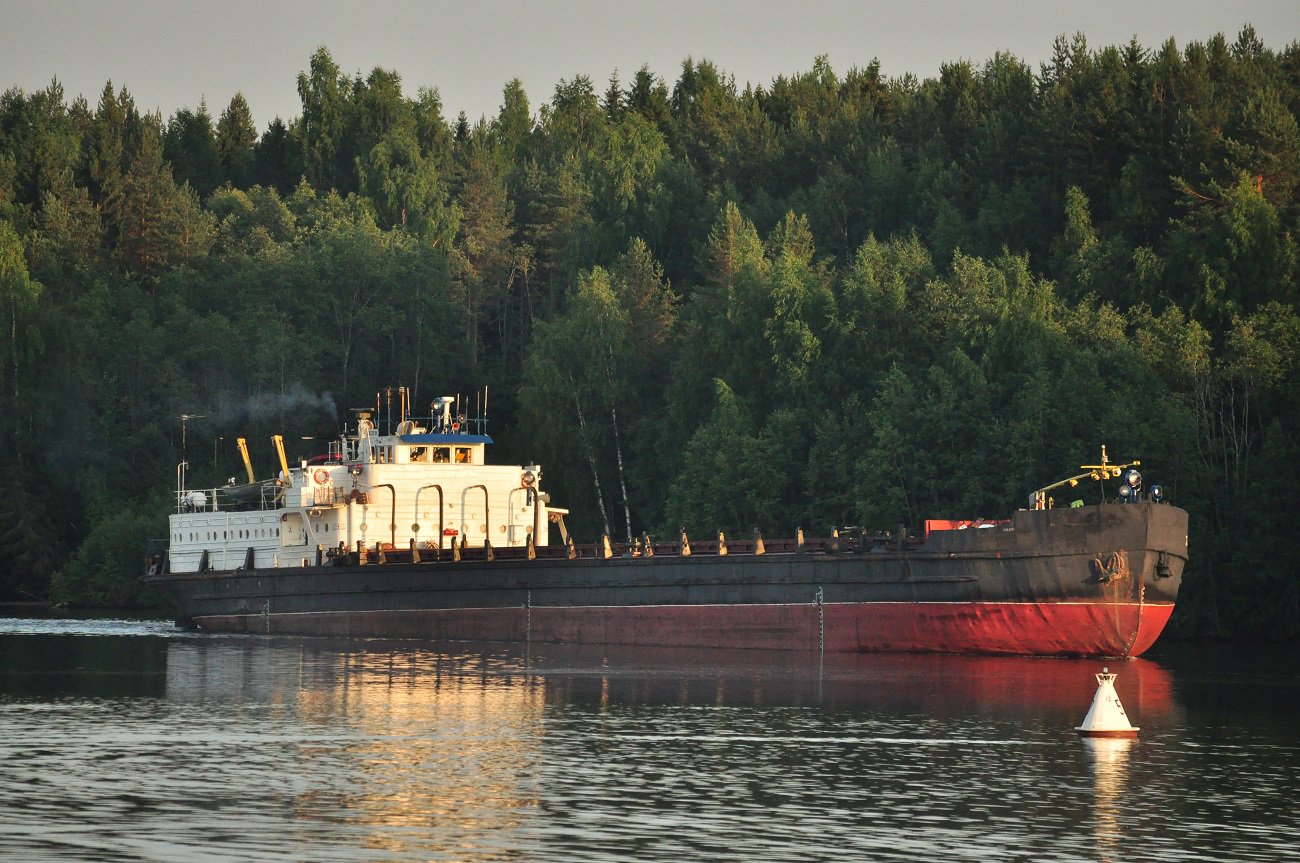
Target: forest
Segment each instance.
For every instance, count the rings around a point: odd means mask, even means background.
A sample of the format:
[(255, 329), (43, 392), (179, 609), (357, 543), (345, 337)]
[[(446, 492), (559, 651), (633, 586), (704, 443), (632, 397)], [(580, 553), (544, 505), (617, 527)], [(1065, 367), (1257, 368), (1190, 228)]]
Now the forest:
[(517, 79), (505, 84), (496, 116), (446, 118), (436, 87), (407, 92), (395, 69), (348, 75), (322, 46), (297, 78), (302, 115), (257, 129), (242, 94), (215, 114), (204, 101), (167, 118), (139, 110), (124, 82), (107, 82), (94, 105), (53, 83), (36, 92), (7, 89), (0, 105), (0, 598), (108, 608), (157, 602), (137, 584), (147, 543), (165, 534), (182, 460), (192, 488), (222, 484), (243, 471), (234, 441), (247, 437), (259, 473), (276, 471), (270, 435), (283, 434), (292, 459), (316, 453), (385, 387), (409, 387), (415, 404), (487, 390), (495, 461), (542, 464), (545, 485), (580, 539), (761, 529), (769, 537), (855, 525), (884, 530), (930, 518), (1007, 517), (1033, 491), (1100, 457), (1133, 461), (1192, 517), (1190, 561), (1171, 632), (1184, 637), (1294, 640), (1300, 633), (1300, 548), (1287, 536), (1300, 478), (1300, 319), (1296, 230), (1300, 225), (1300, 43), (1272, 50), (1250, 29), (1186, 44), (1090, 46), (1083, 35), (1059, 38), (1038, 70), (1008, 54), (942, 65), (938, 78), (884, 77), (878, 63), (837, 72), (823, 56), (808, 70), (745, 86), (707, 60), (685, 59), (672, 82), (646, 67), (602, 83), (579, 73), (535, 106)]

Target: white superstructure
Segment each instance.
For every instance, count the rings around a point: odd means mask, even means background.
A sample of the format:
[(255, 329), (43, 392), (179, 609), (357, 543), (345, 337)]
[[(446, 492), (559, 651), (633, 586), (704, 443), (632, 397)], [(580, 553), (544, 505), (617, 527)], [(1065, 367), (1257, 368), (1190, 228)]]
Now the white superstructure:
[(484, 458), (489, 436), (465, 432), (466, 423), (452, 419), (450, 397), (436, 400), (428, 429), (408, 419), (399, 422), (393, 434), (380, 434), (366, 413), (361, 415), (356, 430), (330, 445), (330, 454), (289, 468), (276, 480), (244, 486), (202, 490), (177, 489), (177, 510), (170, 518), (170, 572), (307, 566), (339, 552), (408, 549), (413, 541), (420, 550), (450, 549), (453, 545), (505, 547), (549, 544), (549, 524), (556, 521), (563, 535), (563, 510), (547, 507), (548, 496), (541, 491), (539, 466), (488, 465)]

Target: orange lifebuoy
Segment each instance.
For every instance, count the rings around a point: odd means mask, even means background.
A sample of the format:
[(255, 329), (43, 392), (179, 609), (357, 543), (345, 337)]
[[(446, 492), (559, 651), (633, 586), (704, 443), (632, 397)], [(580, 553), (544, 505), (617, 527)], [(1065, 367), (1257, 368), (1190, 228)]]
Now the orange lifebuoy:
[(316, 484), (321, 485), (327, 484), (329, 480), (329, 472), (323, 469), (317, 469), (313, 475)]

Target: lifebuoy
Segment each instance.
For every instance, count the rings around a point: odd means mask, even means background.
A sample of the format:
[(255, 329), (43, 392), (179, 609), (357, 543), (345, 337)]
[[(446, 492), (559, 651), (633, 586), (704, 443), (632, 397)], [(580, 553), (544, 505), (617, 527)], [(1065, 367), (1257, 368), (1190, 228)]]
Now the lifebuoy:
[(329, 481), (329, 473), (324, 469), (318, 469), (314, 472), (313, 476), (315, 483), (319, 485), (326, 485)]

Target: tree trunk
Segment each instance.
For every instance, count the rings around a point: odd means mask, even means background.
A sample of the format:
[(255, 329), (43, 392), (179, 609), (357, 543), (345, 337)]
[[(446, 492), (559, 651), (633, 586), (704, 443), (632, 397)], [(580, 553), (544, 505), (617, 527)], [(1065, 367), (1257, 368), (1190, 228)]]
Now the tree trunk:
[(605, 534), (609, 535), (610, 531), (609, 521), (604, 502), (602, 488), (598, 476), (597, 464), (594, 452), (590, 442), (584, 414), (582, 410), (576, 386), (570, 376), (575, 407), (579, 424), (581, 441), (591, 469), (598, 510), (600, 514)]
[(632, 531), (630, 517), (630, 507), (627, 490), (617, 415), (617, 409), (611, 407), (610, 412), (612, 421), (619, 479), (624, 511), (628, 543), (632, 542)]
[(11, 343), (13, 374), (13, 384), (14, 406), (15, 412), (18, 408), (19, 386), (18, 354), (17, 349), (16, 326), (16, 299), (11, 305)]

